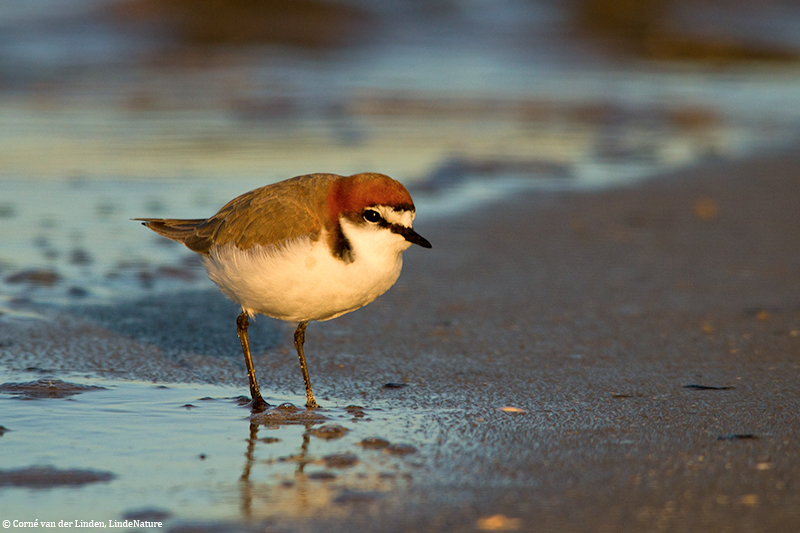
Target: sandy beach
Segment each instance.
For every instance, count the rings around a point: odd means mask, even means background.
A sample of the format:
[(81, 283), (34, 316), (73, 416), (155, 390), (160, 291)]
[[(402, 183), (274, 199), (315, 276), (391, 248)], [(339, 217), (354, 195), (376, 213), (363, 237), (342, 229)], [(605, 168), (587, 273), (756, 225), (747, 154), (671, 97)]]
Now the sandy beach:
[[(332, 321), (308, 326), (306, 353), (315, 390), (324, 408), (340, 409), (350, 404), (379, 410), (382, 418), (417, 444), (401, 484), (378, 494), (328, 485), (337, 502), (306, 513), (279, 512), (267, 519), (243, 508), (238, 520), (173, 520), (168, 531), (549, 531), (792, 531), (800, 529), (800, 423), (800, 224), (800, 151), (730, 162), (705, 164), (627, 188), (579, 193), (531, 193), (460, 216), (416, 226), (435, 248), (407, 252), (400, 282), (371, 306)], [(210, 290), (105, 307), (37, 308), (42, 320), (0, 319), (0, 364), (16, 371), (35, 369), (168, 383), (210, 383), (247, 388), (234, 328), (235, 306)], [(290, 340), (292, 326), (260, 318), (250, 335), (264, 397), (290, 395), (301, 405), (302, 381)], [(360, 461), (370, 463), (369, 454), (358, 451)], [(242, 455), (238, 443), (230, 454)]]

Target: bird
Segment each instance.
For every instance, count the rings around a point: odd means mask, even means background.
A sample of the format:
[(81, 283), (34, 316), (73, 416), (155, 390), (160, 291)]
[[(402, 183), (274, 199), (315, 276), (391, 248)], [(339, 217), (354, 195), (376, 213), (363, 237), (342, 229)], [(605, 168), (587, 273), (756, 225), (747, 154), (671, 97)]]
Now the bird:
[(431, 243), (414, 230), (415, 206), (407, 189), (398, 181), (384, 174), (367, 172), (346, 176), (323, 173), (302, 175), (255, 189), (236, 197), (208, 219), (177, 219), (137, 218), (144, 226), (167, 238), (181, 243), (200, 256), (209, 277), (226, 296), (242, 308), (235, 322), (247, 369), (253, 411), (261, 411), (268, 407), (259, 390), (250, 350), (248, 334), (249, 320), (258, 314), (296, 323), (294, 342), (304, 380), (307, 410), (319, 407), (312, 390), (304, 353), (305, 333), (308, 322), (330, 320), (369, 304), (393, 286), (401, 273), (403, 252), (413, 244), (432, 249)]

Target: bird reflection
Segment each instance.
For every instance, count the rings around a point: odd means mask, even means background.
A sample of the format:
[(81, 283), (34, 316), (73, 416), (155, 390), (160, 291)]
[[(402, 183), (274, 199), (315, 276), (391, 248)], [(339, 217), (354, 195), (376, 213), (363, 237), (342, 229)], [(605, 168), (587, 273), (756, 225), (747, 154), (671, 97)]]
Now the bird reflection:
[[(252, 512), (255, 487), (254, 482), (250, 479), (255, 462), (255, 453), (256, 445), (259, 441), (258, 434), (261, 424), (250, 421), (249, 433), (245, 455), (246, 460), (240, 480), (242, 514), (248, 518), (254, 517)], [(298, 502), (301, 507), (307, 507), (307, 479), (304, 471), (307, 464), (312, 462), (308, 455), (312, 425), (319, 423), (318, 421), (309, 421), (302, 424), (306, 429), (302, 436), (302, 442), (300, 448), (300, 453), (291, 456), (291, 460), (296, 464), (294, 483), (297, 490)]]
[[(239, 482), (241, 516), (247, 519), (262, 519), (268, 516), (309, 516), (311, 512), (337, 509), (333, 512), (347, 512), (348, 506), (342, 507), (336, 504), (368, 505), (411, 480), (410, 474), (402, 471), (408, 466), (402, 455), (390, 450), (389, 442), (378, 438), (367, 438), (359, 442), (339, 441), (350, 429), (331, 421), (319, 410), (303, 410), (285, 403), (251, 417), (246, 441), (245, 460)], [(361, 408), (352, 406), (345, 411), (351, 421), (362, 420), (365, 415)], [(263, 429), (268, 432), (279, 430), (283, 438), (265, 437)], [(299, 444), (292, 445), (287, 437), (298, 438)], [(315, 448), (311, 448), (311, 437), (316, 437)], [(263, 445), (270, 445), (266, 454)]]
[[(315, 484), (313, 493), (308, 488), (309, 481), (320, 481), (337, 479), (336, 475), (327, 471), (315, 472), (308, 476), (305, 471), (306, 465), (320, 461), (309, 453), (311, 436), (314, 435), (327, 441), (338, 439), (349, 430), (337, 424), (322, 424), (328, 419), (317, 410), (301, 410), (290, 404), (284, 404), (253, 416), (250, 421), (245, 456), (246, 460), (240, 480), (242, 515), (252, 519), (255, 513), (254, 506), (258, 499), (269, 500), (271, 504), (277, 499), (290, 498), (300, 513), (312, 506), (326, 505), (332, 498), (331, 489), (323, 485)], [(293, 478), (276, 484), (264, 483), (263, 479), (257, 481), (253, 471), (258, 462), (256, 458), (257, 444), (275, 444), (279, 439), (269, 438), (259, 438), (259, 430), (264, 429), (285, 429), (284, 434), (290, 434), (289, 427), (303, 426), (306, 430), (302, 433), (299, 450), (265, 462), (269, 464), (295, 464)], [(274, 492), (275, 487), (294, 490), (286, 492)]]

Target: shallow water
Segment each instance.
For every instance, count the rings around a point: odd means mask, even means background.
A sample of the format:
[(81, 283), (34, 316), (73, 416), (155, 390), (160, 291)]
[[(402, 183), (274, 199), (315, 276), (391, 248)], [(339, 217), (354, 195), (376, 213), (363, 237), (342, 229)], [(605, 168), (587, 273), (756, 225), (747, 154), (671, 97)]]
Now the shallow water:
[[(170, 151), (171, 140), (150, 132), (148, 143), (165, 142), (163, 159), (152, 161), (153, 150), (134, 146), (108, 150), (108, 157), (77, 156), (100, 168), (68, 172), (49, 170), (32, 180), (39, 170), (15, 168), (14, 158), (20, 157), (28, 164), (43, 160), (32, 152), (53, 152), (40, 144), (43, 132), (35, 128), (29, 134), (34, 145), (12, 148), (15, 142), (25, 142), (25, 135), (0, 147), (16, 153), (6, 157), (0, 199), (0, 309), (10, 312), (3, 302), (16, 299), (63, 304), (108, 302), (146, 293), (210, 287), (195, 255), (182, 247), (157, 236), (130, 219), (137, 217), (195, 218), (210, 216), (229, 200), (249, 190), (293, 175), (281, 173), (280, 167), (348, 173), (367, 169), (389, 172), (409, 186), (419, 213), (414, 225), (423, 233), (426, 224), (531, 190), (582, 190), (633, 184), (647, 177), (704, 161), (739, 157), (766, 147), (780, 147), (794, 138), (795, 123), (775, 125), (768, 114), (753, 123), (740, 123), (734, 117), (722, 115), (699, 127), (679, 128), (670, 113), (650, 111), (640, 113), (602, 107), (577, 111), (568, 105), (543, 122), (521, 123), (515, 115), (499, 119), (453, 117), (433, 120), (392, 117), (366, 120), (357, 127), (370, 139), (351, 150), (330, 139), (296, 147), (284, 154), (281, 139), (241, 139), (231, 129), (233, 152)], [(586, 122), (562, 117), (561, 113), (598, 113), (605, 118)], [(180, 165), (194, 157), (198, 168), (183, 175), (172, 175)], [(257, 171), (250, 157), (258, 149), (261, 158), (277, 155)], [(90, 128), (88, 145), (106, 142), (102, 130)], [(109, 139), (139, 119), (121, 117)], [(59, 161), (59, 154), (43, 159), (64, 169), (72, 168), (70, 161)], [(148, 170), (128, 164), (133, 159), (155, 165), (147, 179)], [(191, 131), (191, 123), (178, 118), (174, 128)], [(381, 157), (388, 144), (394, 146), (390, 156)], [(133, 175), (121, 175), (117, 165), (127, 168)], [(302, 131), (319, 133), (307, 123)], [(235, 166), (244, 159), (245, 168)]]
[[(104, 389), (84, 391), (73, 390), (65, 397), (38, 398), (8, 388), (0, 391), (0, 422), (5, 429), (0, 440), (3, 462), (0, 472), (0, 518), (25, 521), (96, 520), (104, 522), (134, 518), (163, 521), (165, 527), (184, 522), (278, 521), (289, 518), (343, 512), (351, 505), (369, 505), (406, 488), (413, 477), (421, 474), (418, 450), (435, 438), (420, 427), (415, 427), (415, 417), (404, 411), (401, 424), (394, 414), (380, 408), (365, 409), (327, 400), (324, 408), (311, 413), (287, 403), (303, 404), (300, 397), (266, 398), (275, 408), (252, 418), (237, 388), (206, 385), (161, 384), (60, 375), (57, 379), (37, 371), (1, 374), (0, 383), (26, 383), (28, 389), (41, 389), (30, 382), (49, 382), (52, 388), (86, 384)], [(85, 483), (74, 470), (112, 477)], [(12, 471), (20, 471), (14, 483), (6, 482)]]

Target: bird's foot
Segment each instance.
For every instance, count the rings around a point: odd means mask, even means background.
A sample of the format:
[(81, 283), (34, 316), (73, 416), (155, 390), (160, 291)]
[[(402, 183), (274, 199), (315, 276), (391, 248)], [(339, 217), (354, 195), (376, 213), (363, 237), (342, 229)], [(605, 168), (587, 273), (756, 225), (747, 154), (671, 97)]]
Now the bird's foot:
[(306, 408), (310, 410), (315, 409), (320, 407), (313, 396), (308, 396), (307, 394)]
[(265, 410), (270, 406), (260, 395), (253, 395), (253, 399), (251, 403), (251, 410), (255, 412), (260, 412)]

